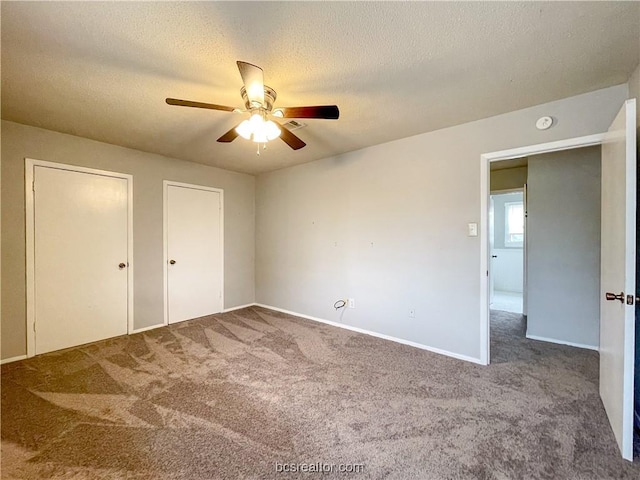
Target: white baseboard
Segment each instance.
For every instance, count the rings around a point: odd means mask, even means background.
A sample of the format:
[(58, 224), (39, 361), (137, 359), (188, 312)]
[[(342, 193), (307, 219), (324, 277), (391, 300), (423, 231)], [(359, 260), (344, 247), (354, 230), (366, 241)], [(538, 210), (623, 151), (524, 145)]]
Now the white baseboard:
[(539, 336), (526, 334), (526, 338), (529, 339), (547, 342), (557, 344), (565, 345), (580, 348), (592, 350), (599, 351), (599, 347), (598, 346), (582, 344), (578, 343), (571, 342), (550, 338)]
[[(464, 355), (425, 345), (376, 332), (332, 321), (299, 313), (268, 305), (257, 303), (252, 303), (223, 310), (223, 313), (250, 307), (257, 306), (314, 321), (345, 329), (402, 344), (439, 354), (460, 360), (482, 365), (484, 364), (479, 359)], [(164, 323), (133, 330), (130, 334), (134, 334), (167, 326)], [(28, 357), (24, 355), (1, 360), (0, 364), (21, 360)]]
[(224, 309), (223, 309), (221, 313), (227, 313), (233, 311), (238, 310), (256, 305), (258, 305), (254, 303), (249, 303), (251, 304), (247, 304), (239, 306), (232, 307)]
[(314, 321), (372, 336), (417, 348), (461, 360), (477, 364), (484, 365), (479, 359), (433, 347), (428, 346), (414, 342), (387, 335), (340, 323), (311, 316), (287, 310), (272, 306), (257, 303), (253, 305)]
[(134, 329), (134, 330), (129, 333), (131, 334), (135, 334), (140, 333), (151, 330), (159, 328), (166, 326), (165, 324), (158, 324), (156, 325), (149, 326), (147, 327), (143, 327), (138, 329)]
[(5, 364), (17, 361), (26, 359), (27, 357), (27, 355), (21, 355), (13, 357), (12, 357), (0, 360), (0, 365), (3, 364)]

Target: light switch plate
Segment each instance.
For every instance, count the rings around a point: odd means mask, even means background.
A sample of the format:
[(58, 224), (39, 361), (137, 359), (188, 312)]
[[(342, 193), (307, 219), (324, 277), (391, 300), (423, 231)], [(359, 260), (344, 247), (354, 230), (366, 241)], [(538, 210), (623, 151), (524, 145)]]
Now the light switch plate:
[(468, 226), (468, 236), (473, 237), (477, 237), (478, 235), (478, 224), (476, 223), (469, 223)]

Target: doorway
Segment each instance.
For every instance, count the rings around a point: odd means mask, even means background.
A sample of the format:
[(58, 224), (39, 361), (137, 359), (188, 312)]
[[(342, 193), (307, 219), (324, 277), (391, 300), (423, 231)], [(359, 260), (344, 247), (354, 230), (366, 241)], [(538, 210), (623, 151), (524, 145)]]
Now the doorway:
[(488, 221), (489, 199), (489, 164), (494, 161), (597, 145), (602, 145), (601, 211), (601, 230), (600, 289), (598, 300), (600, 305), (599, 326), (599, 393), (623, 459), (633, 460), (633, 450), (634, 314), (637, 295), (635, 274), (636, 248), (636, 99), (630, 99), (625, 101), (608, 130), (604, 133), (481, 155), (481, 264), (480, 277), (481, 309), (480, 313), (481, 333), (480, 355), (482, 363), (489, 364), (489, 256)]
[[(489, 220), (491, 254), (489, 271), (493, 296), (490, 303), (492, 326), (500, 317), (502, 330), (509, 326), (507, 320), (521, 323), (518, 333), (524, 338), (594, 350), (598, 350), (600, 317), (601, 155), (600, 145), (535, 155), (512, 161), (526, 164), (516, 167), (510, 166), (511, 161), (497, 162), (504, 169), (491, 171), (491, 181), (494, 182), (494, 174), (502, 174), (502, 180), (510, 179), (512, 183), (525, 182), (524, 188), (491, 193)], [(527, 310), (522, 309), (523, 292), (527, 299)], [(525, 317), (503, 315), (496, 312), (508, 312)], [(522, 175), (504, 174), (525, 169)]]
[[(542, 144), (485, 154), (481, 155), (481, 203), (480, 233), (481, 249), (481, 303), (480, 307), (481, 337), (480, 359), (483, 364), (490, 364), (490, 322), (489, 322), (491, 282), (490, 268), (491, 254), (489, 217), (491, 192), (514, 188), (506, 186), (499, 180), (491, 186), (492, 172), (492, 166), (495, 170), (494, 164), (507, 164), (511, 162), (523, 162), (530, 156), (553, 152), (559, 152), (584, 147), (601, 145), (607, 137), (606, 133), (598, 134)], [(529, 308), (526, 294), (523, 299), (523, 310), (526, 314)], [(525, 186), (528, 170), (520, 184)], [(524, 267), (525, 277), (528, 269), (525, 255), (525, 263)], [(523, 290), (527, 291), (526, 281)], [(525, 231), (525, 249), (527, 235)]]
[(223, 256), (223, 191), (219, 189), (195, 185), (164, 181), (164, 267), (165, 289), (165, 324), (170, 324), (221, 312), (223, 308), (223, 291), (224, 279)]
[(133, 283), (131, 256), (132, 252), (132, 179), (130, 175), (27, 159), (25, 165), (26, 188), (27, 266), (27, 355), (32, 356), (125, 334), (131, 330), (133, 313), (132, 309)]
[[(525, 221), (524, 187), (508, 190), (492, 191), (490, 199), (489, 224), (490, 247), (491, 251), (490, 270), (490, 309), (519, 314), (523, 314), (524, 295)], [(527, 166), (514, 168), (521, 169)]]

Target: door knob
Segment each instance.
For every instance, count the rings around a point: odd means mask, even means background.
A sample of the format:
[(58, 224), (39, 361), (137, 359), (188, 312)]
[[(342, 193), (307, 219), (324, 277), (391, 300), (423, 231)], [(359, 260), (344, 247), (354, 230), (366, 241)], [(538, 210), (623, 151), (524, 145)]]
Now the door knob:
[(621, 294), (616, 294), (608, 292), (605, 293), (606, 300), (611, 301), (618, 300), (623, 303), (624, 303), (625, 296), (624, 298), (624, 292), (619, 293)]
[(118, 265), (119, 269), (123, 269), (127, 266), (126, 265), (125, 263), (121, 263)]
[(176, 261), (172, 259), (168, 262), (172, 265), (173, 265), (177, 262)]
[(496, 258), (499, 256), (495, 255), (491, 255), (492, 258)]

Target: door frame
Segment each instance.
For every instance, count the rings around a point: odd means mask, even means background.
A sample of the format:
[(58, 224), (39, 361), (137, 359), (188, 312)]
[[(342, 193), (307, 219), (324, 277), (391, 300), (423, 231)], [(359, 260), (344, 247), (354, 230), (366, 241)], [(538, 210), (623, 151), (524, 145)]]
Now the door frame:
[(490, 361), (490, 344), (489, 279), (488, 262), (489, 258), (488, 217), (490, 186), (490, 162), (505, 160), (590, 146), (601, 145), (606, 137), (606, 133), (600, 133), (591, 135), (532, 145), (505, 150), (485, 153), (480, 155), (480, 207), (480, 268), (479, 272), (480, 278), (480, 364), (489, 365)]
[(123, 179), (127, 180), (127, 260), (128, 264), (127, 273), (127, 334), (133, 333), (134, 327), (134, 312), (133, 305), (134, 295), (133, 272), (134, 268), (133, 255), (133, 176), (128, 174), (40, 160), (25, 157), (25, 211), (26, 243), (26, 323), (27, 357), (33, 357), (36, 351), (35, 324), (35, 220), (34, 176), (35, 167), (42, 167)]
[(169, 260), (168, 251), (168, 187), (173, 186), (220, 193), (220, 235), (221, 283), (222, 305), (221, 312), (224, 311), (225, 300), (224, 265), (224, 190), (219, 188), (192, 184), (168, 180), (163, 180), (163, 307), (164, 311), (163, 318), (163, 325), (169, 325), (168, 318), (168, 264)]

